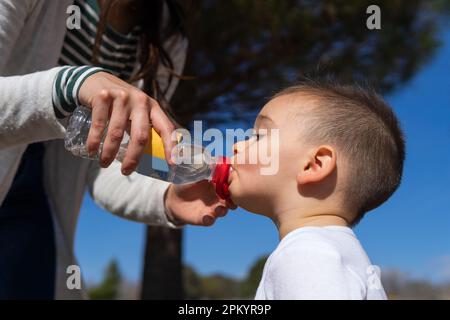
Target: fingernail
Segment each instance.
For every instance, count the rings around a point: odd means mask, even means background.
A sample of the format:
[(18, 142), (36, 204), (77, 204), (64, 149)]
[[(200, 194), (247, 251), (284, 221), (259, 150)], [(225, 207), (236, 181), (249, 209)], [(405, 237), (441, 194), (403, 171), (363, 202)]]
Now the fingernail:
[(214, 218), (213, 218), (210, 216), (204, 216), (203, 219), (203, 224), (207, 226), (212, 225), (214, 222)]
[(215, 210), (215, 213), (219, 216), (223, 216), (225, 214), (226, 210), (224, 207), (219, 206), (219, 208), (218, 206)]

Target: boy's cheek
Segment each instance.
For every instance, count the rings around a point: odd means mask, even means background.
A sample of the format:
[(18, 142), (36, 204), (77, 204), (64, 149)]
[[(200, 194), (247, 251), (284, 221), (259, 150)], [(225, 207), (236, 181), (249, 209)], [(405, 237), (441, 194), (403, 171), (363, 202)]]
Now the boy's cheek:
[(240, 199), (260, 197), (267, 191), (266, 188), (262, 188), (267, 184), (265, 180), (268, 177), (261, 176), (258, 169), (256, 165), (248, 165), (244, 166), (236, 167), (236, 171), (232, 172), (232, 177), (231, 182), (229, 186), (229, 190), (231, 194), (233, 200), (233, 198)]
[(233, 165), (234, 170), (231, 172), (231, 176), (229, 188), (230, 193), (234, 196), (240, 196), (247, 193), (251, 193), (254, 186), (255, 178), (251, 171), (247, 170), (247, 166), (243, 165)]

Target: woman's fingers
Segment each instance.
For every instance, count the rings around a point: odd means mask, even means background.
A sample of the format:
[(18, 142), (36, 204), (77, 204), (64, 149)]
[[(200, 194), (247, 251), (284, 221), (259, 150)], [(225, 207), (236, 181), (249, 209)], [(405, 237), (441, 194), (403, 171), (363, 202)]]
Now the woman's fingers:
[(214, 212), (217, 217), (223, 217), (227, 214), (228, 210), (225, 206), (224, 206), (221, 205), (216, 207)]
[(125, 157), (122, 163), (122, 174), (129, 175), (137, 166), (142, 155), (149, 138), (150, 126), (150, 122), (149, 118), (148, 107), (140, 102), (141, 107), (138, 107), (139, 104), (135, 105), (132, 112), (131, 117), (131, 128), (130, 141), (128, 145)]
[(150, 108), (150, 119), (153, 127), (157, 133), (161, 136), (164, 146), (165, 156), (166, 160), (169, 164), (173, 164), (171, 157), (171, 150), (175, 147), (176, 143), (176, 139), (172, 136), (173, 131), (175, 130), (175, 126), (164, 112), (159, 105), (156, 100), (149, 98)]
[(215, 221), (219, 218), (223, 217), (227, 214), (228, 210), (227, 208), (221, 205), (219, 205), (214, 208), (211, 212), (206, 214), (202, 216), (202, 220), (197, 224), (205, 226), (209, 226), (213, 225)]
[(215, 218), (213, 216), (209, 215), (205, 215), (204, 217), (203, 215), (202, 221), (197, 225), (209, 226), (213, 225), (215, 221)]
[(128, 94), (124, 90), (112, 95), (114, 95), (114, 101), (112, 107), (111, 115), (107, 131), (102, 150), (101, 155), (100, 163), (102, 167), (108, 167), (112, 162), (115, 158), (118, 152), (128, 123), (129, 115), (125, 107), (128, 98)]
[(231, 199), (227, 200), (226, 201), (226, 207), (233, 210), (237, 209), (237, 205), (235, 204), (234, 203)]
[(110, 101), (111, 99), (107, 90), (102, 90), (99, 95), (94, 98), (91, 106), (92, 110), (92, 121), (88, 136), (87, 143), (87, 148), (89, 155), (93, 156), (97, 153), (105, 131), (109, 117)]
[[(164, 146), (166, 160), (172, 165), (171, 152), (177, 141), (171, 139), (175, 126), (161, 108), (156, 100), (149, 97), (144, 93), (109, 73), (99, 72), (88, 77), (80, 89), (79, 98), (82, 103), (92, 108), (92, 123), (87, 141), (87, 148), (90, 155), (96, 155), (104, 137), (105, 139), (100, 161), (101, 165), (106, 167), (113, 161), (120, 147), (127, 121), (131, 121), (130, 140), (122, 167), (122, 172), (129, 175), (137, 166), (148, 139), (151, 124), (157, 133), (161, 135)], [(105, 137), (105, 132), (110, 118), (109, 127)]]

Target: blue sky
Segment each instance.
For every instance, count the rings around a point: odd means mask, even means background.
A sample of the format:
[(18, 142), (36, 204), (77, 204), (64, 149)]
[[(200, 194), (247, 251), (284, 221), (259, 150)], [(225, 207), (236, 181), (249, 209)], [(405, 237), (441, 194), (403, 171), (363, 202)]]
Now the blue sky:
[[(407, 140), (407, 154), (402, 185), (390, 200), (379, 208), (369, 213), (355, 230), (372, 261), (384, 270), (395, 269), (417, 278), (424, 278), (435, 282), (450, 281), (450, 72), (450, 30), (443, 34), (444, 43), (432, 60), (409, 82), (386, 99), (394, 108), (402, 124)], [(211, 228), (187, 227), (184, 234), (184, 261), (203, 274), (219, 273), (240, 277), (244, 276), (252, 264), (257, 258), (274, 250), (278, 242), (277, 232), (272, 222), (265, 218), (251, 214), (238, 208)], [(113, 257), (118, 260), (125, 277), (134, 281), (139, 280), (141, 276), (145, 229), (143, 225), (118, 218), (96, 206), (92, 200), (86, 195), (81, 211), (75, 249), (85, 280), (97, 281), (101, 278), (105, 266)]]

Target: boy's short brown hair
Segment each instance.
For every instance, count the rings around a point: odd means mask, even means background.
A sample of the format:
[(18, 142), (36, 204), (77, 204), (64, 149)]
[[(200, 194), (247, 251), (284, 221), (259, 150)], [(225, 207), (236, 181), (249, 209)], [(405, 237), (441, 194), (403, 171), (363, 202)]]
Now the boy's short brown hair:
[(345, 184), (345, 202), (351, 210), (356, 210), (357, 216), (350, 222), (354, 225), (359, 222), (367, 211), (374, 209), (387, 200), (399, 186), (401, 179), (405, 154), (405, 146), (404, 137), (397, 119), (391, 107), (370, 86), (358, 84), (343, 84), (330, 77), (313, 79), (309, 78), (302, 79), (297, 85), (289, 87), (276, 94), (275, 97), (284, 95), (299, 94), (305, 94), (313, 97), (318, 100), (312, 111), (307, 116), (305, 131), (307, 137), (310, 141), (333, 144), (350, 160), (349, 167), (350, 171)]

